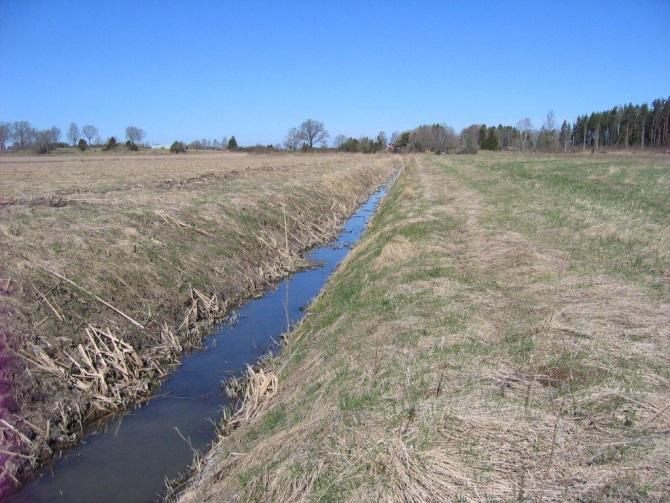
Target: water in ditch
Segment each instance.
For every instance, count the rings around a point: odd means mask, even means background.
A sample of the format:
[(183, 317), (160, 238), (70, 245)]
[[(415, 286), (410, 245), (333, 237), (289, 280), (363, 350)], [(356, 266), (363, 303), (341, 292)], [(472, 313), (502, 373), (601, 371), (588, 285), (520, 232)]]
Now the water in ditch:
[(108, 421), (85, 436), (81, 442), (44, 468), (39, 476), (26, 484), (17, 494), (10, 498), (10, 502), (143, 502), (160, 500), (165, 488), (165, 480), (175, 478), (191, 463), (193, 456), (192, 448), (204, 451), (215, 437), (215, 427), (227, 402), (222, 392), (222, 381), (241, 374), (245, 368), (276, 347), (278, 337), (287, 330), (287, 316), (292, 325), (304, 316), (304, 310), (361, 236), (387, 189), (383, 188), (376, 192), (347, 220), (341, 233), (335, 241), (311, 251), (307, 257), (318, 266), (294, 274), (260, 297), (244, 304), (237, 312), (236, 322), (221, 324), (207, 340), (203, 348), (186, 355), (177, 369), (162, 383), (155, 396), (147, 404), (120, 417)]

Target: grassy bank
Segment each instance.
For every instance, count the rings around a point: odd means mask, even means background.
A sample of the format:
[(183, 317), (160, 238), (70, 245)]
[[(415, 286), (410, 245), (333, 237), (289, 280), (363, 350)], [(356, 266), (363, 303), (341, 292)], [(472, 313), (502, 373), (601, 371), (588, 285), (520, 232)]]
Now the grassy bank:
[(670, 492), (670, 365), (670, 245), (670, 161), (667, 157), (609, 156), (522, 156), (501, 154), (456, 157), (432, 156), (414, 158), (401, 175), (367, 233), (315, 303), (302, 325), (288, 338), (284, 352), (251, 377), (245, 406), (231, 418), (220, 441), (200, 464), (197, 473), (181, 496), (181, 501), (598, 501), (663, 500)]
[(0, 220), (0, 312), (3, 329), (0, 349), (6, 347), (0, 385), (11, 384), (11, 391), (2, 397), (2, 467), (5, 478), (17, 477), (75, 439), (90, 421), (130, 405), (146, 396), (186, 347), (197, 345), (215, 322), (247, 296), (255, 295), (291, 270), (304, 265), (298, 253), (333, 236), (343, 219), (398, 167), (399, 161), (388, 156), (307, 155), (263, 156), (217, 153), (196, 155), (1, 157)]

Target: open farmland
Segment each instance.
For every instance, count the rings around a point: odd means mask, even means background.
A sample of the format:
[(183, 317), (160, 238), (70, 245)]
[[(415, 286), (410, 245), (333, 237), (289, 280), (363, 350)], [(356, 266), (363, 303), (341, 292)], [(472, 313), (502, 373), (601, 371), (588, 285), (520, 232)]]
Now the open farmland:
[(332, 237), (345, 217), (400, 166), (399, 158), (351, 155), (259, 155), (206, 153), (193, 155), (102, 155), (38, 157), (6, 156), (0, 158), (0, 306), (3, 360), (2, 456), (7, 457), (3, 477), (17, 477), (54, 453), (59, 448), (76, 440), (89, 421), (133, 404), (146, 396), (186, 347), (197, 346), (215, 323), (247, 296), (254, 295), (293, 270), (306, 265), (299, 252)]
[(364, 237), (289, 338), (281, 355), (268, 361), (241, 386), (242, 408), (222, 425), (221, 439), (198, 468), (180, 501), (667, 501), (670, 485), (670, 160), (667, 156), (574, 156), (482, 154), (475, 156), (412, 156)]

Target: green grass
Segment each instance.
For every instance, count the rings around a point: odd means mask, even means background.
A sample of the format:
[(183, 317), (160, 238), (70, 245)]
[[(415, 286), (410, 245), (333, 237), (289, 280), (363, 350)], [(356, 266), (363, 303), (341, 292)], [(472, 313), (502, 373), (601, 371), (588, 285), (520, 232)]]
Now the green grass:
[[(408, 158), (406, 169), (391, 190), (363, 239), (327, 286), (272, 367), (278, 374), (281, 393), (270, 401), (256, 424), (276, 423), (276, 411), (289, 411), (277, 425), (248, 439), (243, 431), (260, 431), (253, 423), (223, 442), (221, 452), (211, 461), (224, 478), (199, 481), (187, 494), (193, 498), (218, 497), (247, 500), (361, 501), (366, 500), (475, 500), (507, 501), (547, 499), (596, 501), (629, 497), (644, 499), (658, 496), (670, 473), (659, 414), (669, 398), (668, 340), (661, 335), (670, 317), (658, 304), (669, 300), (667, 284), (668, 254), (659, 244), (668, 240), (668, 190), (670, 162), (655, 158), (493, 155)], [(243, 489), (233, 482), (237, 473), (253, 474)], [(226, 457), (231, 450), (246, 452), (244, 456)], [(632, 466), (650, 467), (636, 473)]]
[[(578, 157), (565, 160), (547, 159), (496, 162), (491, 164), (489, 160), (476, 161), (467, 166), (456, 167), (453, 162), (434, 161), (448, 172), (456, 175), (469, 187), (475, 190), (487, 200), (488, 207), (482, 222), (491, 230), (505, 229), (519, 232), (539, 243), (557, 248), (569, 254), (572, 268), (586, 272), (614, 273), (621, 277), (667, 293), (667, 284), (658, 280), (668, 268), (667, 251), (660, 247), (658, 230), (667, 227), (670, 210), (670, 179), (666, 163), (661, 159), (598, 161)], [(603, 236), (584, 233), (590, 224), (610, 224), (624, 233)]]

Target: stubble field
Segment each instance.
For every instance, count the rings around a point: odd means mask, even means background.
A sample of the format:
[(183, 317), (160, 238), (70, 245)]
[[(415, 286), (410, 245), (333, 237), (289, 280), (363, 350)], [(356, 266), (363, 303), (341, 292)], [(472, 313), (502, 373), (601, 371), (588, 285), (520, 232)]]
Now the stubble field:
[(185, 348), (198, 344), (216, 322), (243, 299), (256, 294), (290, 271), (304, 265), (300, 252), (333, 236), (342, 220), (400, 165), (391, 156), (321, 155), (257, 155), (214, 153), (195, 155), (109, 155), (29, 157), (0, 156), (0, 303), (2, 356), (1, 467), (4, 480), (19, 478), (63, 446), (76, 440), (89, 421), (142, 400)]

